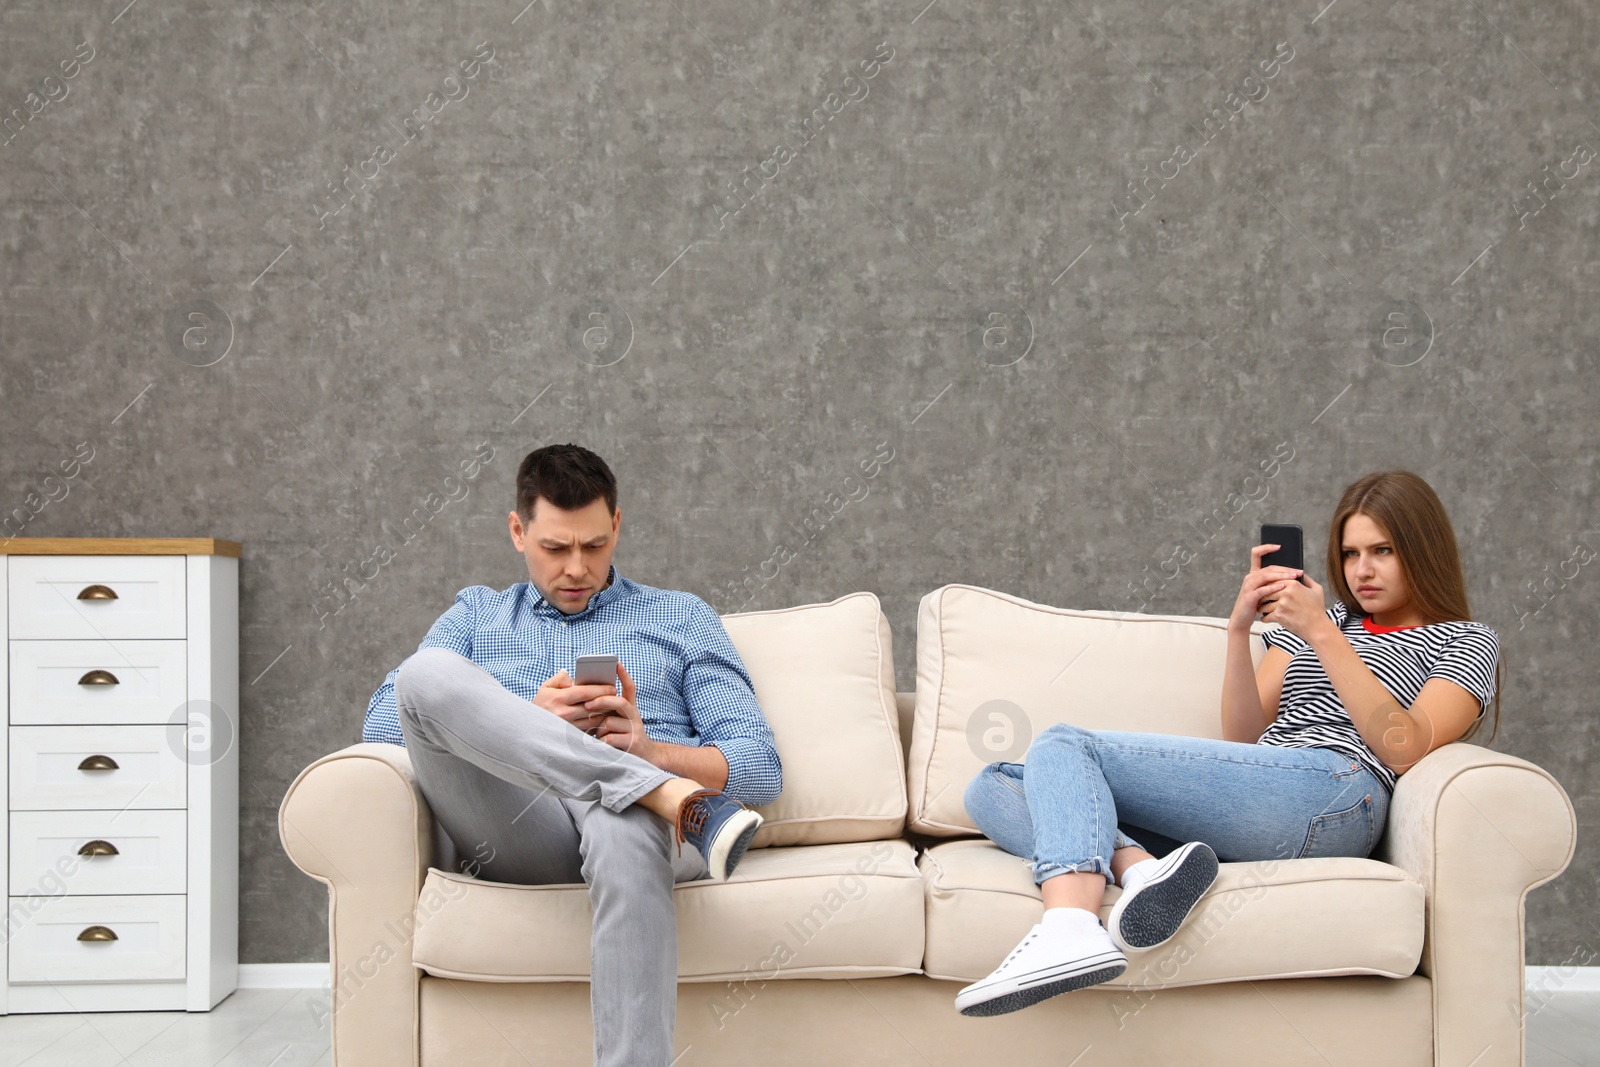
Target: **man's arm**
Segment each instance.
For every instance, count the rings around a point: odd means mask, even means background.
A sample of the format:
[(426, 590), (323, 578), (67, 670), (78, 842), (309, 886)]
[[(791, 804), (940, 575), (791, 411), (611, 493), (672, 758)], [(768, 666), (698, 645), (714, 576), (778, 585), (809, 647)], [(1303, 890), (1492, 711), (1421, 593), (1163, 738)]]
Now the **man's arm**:
[(772, 731), (758, 703), (749, 675), (719, 616), (708, 604), (696, 598), (697, 610), (689, 621), (690, 637), (684, 650), (688, 660), (683, 674), (682, 693), (692, 724), (704, 745), (694, 751), (702, 761), (720, 757), (727, 769), (724, 793), (748, 805), (759, 806), (774, 802), (782, 791), (782, 768)]
[[(457, 592), (455, 603), (437, 619), (417, 648), (446, 647), (470, 658), (475, 627), (474, 590), (480, 587), (470, 587)], [(390, 671), (382, 684), (370, 699), (363, 724), (361, 738), (365, 742), (380, 742), (405, 745), (395, 703), (394, 686), (401, 664)]]
[(607, 714), (595, 730), (595, 736), (616, 748), (626, 751), (678, 776), (692, 779), (704, 786), (729, 792), (730, 766), (722, 751), (713, 744), (694, 746), (656, 740), (649, 736), (636, 703), (636, 686), (625, 666), (619, 663), (618, 672), (621, 683), (621, 694), (603, 695), (585, 702), (584, 707)]
[(652, 760), (657, 766), (681, 777), (692, 779), (707, 787), (726, 791), (730, 770), (727, 760), (721, 751), (713, 745), (689, 746), (665, 742), (655, 742), (656, 758)]
[(706, 603), (694, 597), (694, 607), (682, 621), (684, 629), (681, 693), (691, 727), (704, 743), (696, 747), (654, 740), (647, 734), (635, 701), (636, 686), (624, 666), (619, 664), (620, 694), (596, 697), (584, 706), (608, 714), (595, 735), (614, 747), (628, 751), (672, 773), (687, 777), (753, 807), (774, 802), (782, 790), (782, 768), (770, 727), (759, 707), (747, 672), (720, 619)]

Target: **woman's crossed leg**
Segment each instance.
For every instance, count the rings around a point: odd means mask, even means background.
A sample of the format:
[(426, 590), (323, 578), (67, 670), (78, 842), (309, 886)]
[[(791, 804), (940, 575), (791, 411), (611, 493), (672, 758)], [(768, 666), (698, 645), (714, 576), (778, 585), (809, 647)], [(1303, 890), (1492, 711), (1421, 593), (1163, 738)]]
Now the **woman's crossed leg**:
[[(965, 1014), (995, 1014), (1118, 976), (1126, 967), (1125, 950), (1153, 948), (1171, 938), (1216, 878), (1218, 860), (1243, 861), (1323, 855), (1368, 855), (1382, 833), (1389, 796), (1369, 770), (1334, 750), (1257, 745), (1175, 735), (1089, 730), (1065, 724), (1046, 729), (1031, 745), (1025, 763), (990, 763), (968, 786), (965, 805), (978, 828), (1008, 852), (1031, 860), (1046, 915), (993, 974), (958, 994), (957, 1005)], [(1158, 860), (1118, 827), (1119, 821), (1186, 844)], [(1106, 931), (1097, 919), (1107, 880), (1123, 886)]]

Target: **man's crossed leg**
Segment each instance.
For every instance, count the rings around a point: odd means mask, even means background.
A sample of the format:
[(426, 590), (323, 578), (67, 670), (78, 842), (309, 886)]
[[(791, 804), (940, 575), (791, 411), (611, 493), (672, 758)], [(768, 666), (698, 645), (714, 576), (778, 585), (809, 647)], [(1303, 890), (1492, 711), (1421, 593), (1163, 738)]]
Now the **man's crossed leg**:
[(470, 659), (448, 649), (428, 647), (407, 658), (396, 677), (394, 689), (401, 727), (419, 786), (440, 823), (463, 854), (491, 850), (477, 872), (483, 878), (520, 884), (587, 883), (592, 907), (591, 998), (597, 1064), (670, 1064), (676, 1000), (677, 952), (673, 883), (707, 876), (710, 860), (731, 870), (758, 826), (760, 817), (725, 797), (708, 797), (694, 784), (595, 738), (509, 690)]

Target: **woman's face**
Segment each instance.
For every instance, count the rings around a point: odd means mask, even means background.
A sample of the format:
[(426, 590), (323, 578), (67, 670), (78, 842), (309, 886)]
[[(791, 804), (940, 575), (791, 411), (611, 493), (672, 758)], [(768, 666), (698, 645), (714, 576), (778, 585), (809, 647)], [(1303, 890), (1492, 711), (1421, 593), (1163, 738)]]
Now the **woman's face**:
[(1404, 612), (1410, 606), (1411, 598), (1399, 559), (1384, 529), (1365, 514), (1356, 513), (1346, 518), (1342, 539), (1343, 575), (1348, 586), (1355, 595), (1363, 611), (1370, 615), (1389, 617)]

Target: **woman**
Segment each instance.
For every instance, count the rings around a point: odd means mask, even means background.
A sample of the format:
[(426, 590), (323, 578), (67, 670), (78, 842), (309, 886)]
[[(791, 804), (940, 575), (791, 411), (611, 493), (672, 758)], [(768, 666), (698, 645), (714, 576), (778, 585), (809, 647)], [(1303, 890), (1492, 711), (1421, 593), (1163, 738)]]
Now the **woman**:
[[(1172, 938), (1216, 877), (1219, 857), (1230, 862), (1321, 856), (1368, 856), (1382, 836), (1394, 781), (1433, 749), (1475, 732), (1491, 699), (1498, 709), (1499, 642), (1493, 630), (1471, 621), (1455, 537), (1443, 507), (1428, 483), (1408, 471), (1370, 473), (1345, 489), (1329, 525), (1327, 572), (1338, 603), (1324, 611), (1324, 589), (1299, 570), (1260, 563), (1277, 545), (1257, 545), (1229, 619), (1221, 714), (1223, 740), (1054, 726), (1034, 740), (1023, 764), (999, 762), (984, 768), (965, 791), (965, 806), (979, 829), (1008, 852), (1031, 859), (1045, 907), (1043, 918), (991, 975), (961, 990), (955, 1004), (964, 1015), (996, 1015), (1119, 976), (1127, 967), (1126, 951), (1152, 949)], [(1253, 668), (1249, 629), (1257, 617), (1283, 627), (1261, 635), (1268, 649)], [(1119, 821), (1148, 841), (1177, 845), (1159, 860), (1120, 829)], [(1108, 880), (1122, 887), (1105, 928), (1097, 916)]]

